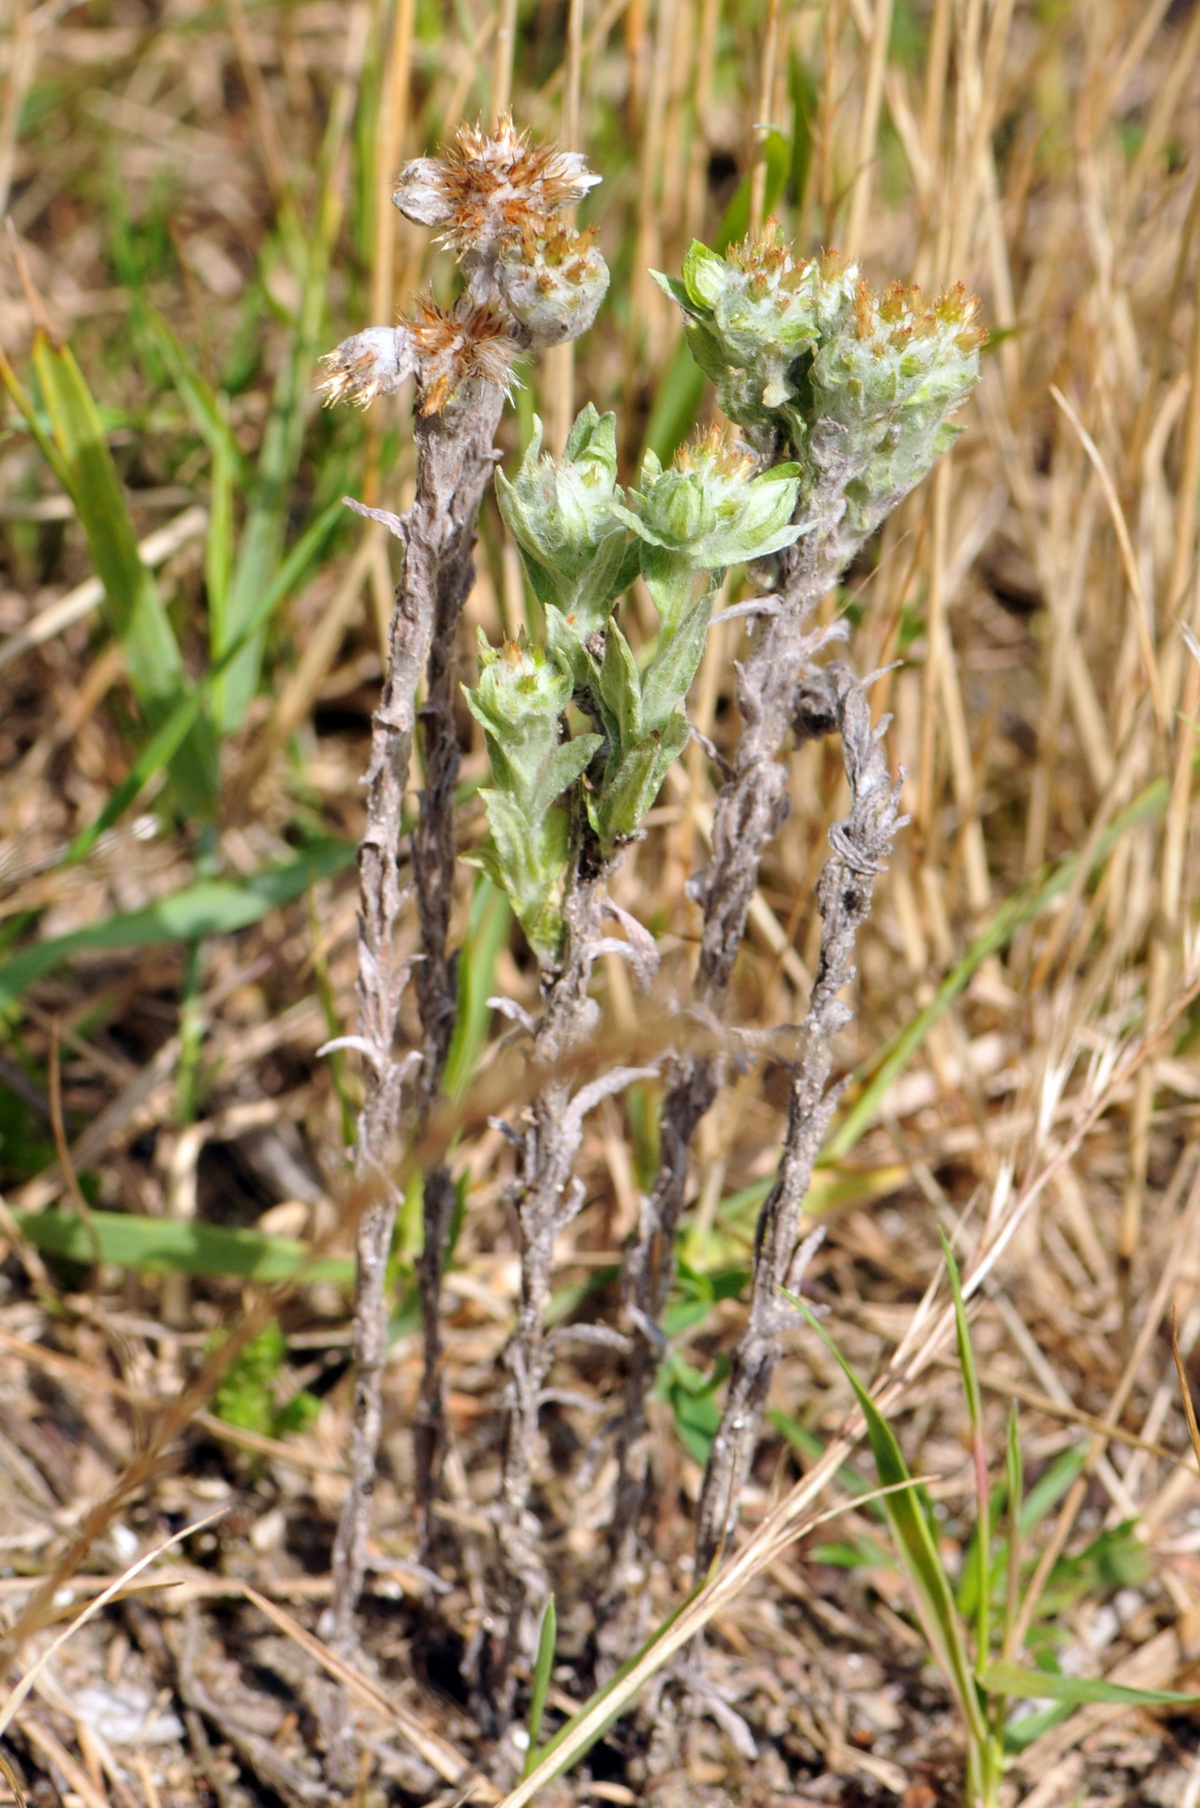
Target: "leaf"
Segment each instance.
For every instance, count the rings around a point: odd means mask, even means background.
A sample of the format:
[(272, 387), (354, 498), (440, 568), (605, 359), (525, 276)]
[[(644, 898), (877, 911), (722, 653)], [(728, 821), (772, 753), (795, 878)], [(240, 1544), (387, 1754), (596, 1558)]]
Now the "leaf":
[(522, 1776), (527, 1776), (538, 1760), (538, 1750), (545, 1704), (554, 1659), (557, 1631), (557, 1622), (554, 1595), (547, 1600), (540, 1624), (527, 1723), (528, 1742)]
[(558, 743), (553, 749), (540, 775), (530, 806), (530, 814), (535, 818), (539, 817), (566, 791), (577, 781), (605, 740), (601, 734), (581, 734), (571, 740)]
[(1145, 1690), (1112, 1683), (1104, 1679), (1071, 1676), (1029, 1668), (1012, 1661), (1004, 1660), (987, 1666), (979, 1673), (978, 1682), (988, 1693), (1030, 1699), (1053, 1700), (1078, 1705), (1092, 1703), (1134, 1706), (1190, 1706), (1200, 1701), (1200, 1693), (1183, 1693), (1160, 1690)]
[(685, 611), (674, 633), (655, 655), (642, 677), (642, 721), (644, 733), (662, 729), (677, 707), (682, 705), (702, 658), (712, 614), (713, 598), (711, 592)]
[[(40, 330), (34, 339), (33, 363), (51, 423), (64, 481), (70, 492), (105, 594), (105, 617), (121, 648), (131, 687), (150, 729), (158, 728), (184, 696), (188, 681), (179, 647), (152, 575), (141, 560), (124, 493), (105, 438), (99, 413), (70, 347), (56, 345)], [(171, 775), (183, 803), (206, 822), (214, 817), (220, 796), (217, 748), (210, 723), (197, 718), (171, 761)]]
[(635, 657), (619, 626), (611, 617), (606, 625), (604, 655), (597, 683), (598, 694), (617, 754), (641, 740), (641, 681)]
[[(311, 1258), (305, 1243), (246, 1229), (94, 1210), (89, 1214), (102, 1261), (142, 1272), (170, 1271), (268, 1282), (300, 1277), (306, 1282), (333, 1281), (342, 1286), (352, 1285), (354, 1265), (349, 1258), (331, 1257)], [(85, 1225), (73, 1211), (51, 1210), (38, 1213), (13, 1211), (13, 1217), (22, 1232), (40, 1251), (90, 1265), (94, 1248)]]
[(496, 963), (507, 941), (512, 914), (508, 899), (483, 872), (475, 882), (468, 930), (458, 967), (458, 1011), (446, 1061), (442, 1087), (451, 1102), (461, 1101), (486, 1041), (491, 1015), (487, 1002), (494, 989)]
[(203, 880), (139, 910), (117, 915), (69, 934), (36, 943), (0, 965), (0, 1009), (13, 1004), (27, 987), (72, 955), (103, 949), (141, 947), (172, 941), (193, 941), (205, 935), (230, 933), (260, 920), (269, 910), (302, 894), (314, 880), (340, 872), (353, 863), (355, 850), (350, 843), (330, 842), (315, 846), (285, 866), (268, 868), (243, 880)]
[(928, 1644), (965, 1716), (970, 1740), (982, 1748), (988, 1735), (948, 1577), (935, 1541), (928, 1498), (923, 1488), (902, 1486), (912, 1478), (893, 1432), (868, 1391), (834, 1341), (802, 1299), (785, 1291), (785, 1295), (806, 1319), (838, 1363), (854, 1391), (864, 1417), (880, 1486), (896, 1490), (884, 1497), (885, 1509), (914, 1597), (918, 1616)]

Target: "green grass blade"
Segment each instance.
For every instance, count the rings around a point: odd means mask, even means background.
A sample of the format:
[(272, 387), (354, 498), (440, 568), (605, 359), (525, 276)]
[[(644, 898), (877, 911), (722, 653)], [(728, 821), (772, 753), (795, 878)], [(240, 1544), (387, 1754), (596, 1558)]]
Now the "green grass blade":
[[(311, 1258), (307, 1246), (299, 1241), (245, 1229), (95, 1210), (89, 1215), (102, 1261), (148, 1274), (168, 1271), (270, 1282), (301, 1276), (305, 1282), (332, 1281), (345, 1287), (353, 1282), (353, 1262), (348, 1258)], [(20, 1230), (41, 1252), (91, 1264), (94, 1248), (86, 1227), (74, 1211), (13, 1212)]]
[(980, 1685), (989, 1692), (1022, 1698), (1052, 1700), (1078, 1705), (1093, 1703), (1135, 1706), (1191, 1706), (1200, 1700), (1200, 1692), (1184, 1693), (1160, 1690), (1145, 1690), (1112, 1683), (1102, 1679), (1059, 1674), (1026, 1667), (1011, 1661), (1004, 1660), (986, 1667), (979, 1675)]
[[(121, 647), (131, 687), (152, 732), (170, 715), (184, 694), (188, 681), (179, 647), (153, 578), (141, 560), (124, 493), (104, 435), (98, 410), (72, 352), (40, 332), (34, 337), (33, 360), (67, 484), (105, 592), (107, 620)], [(176, 753), (170, 770), (182, 803), (204, 821), (214, 818), (220, 797), (217, 749), (210, 724), (199, 718)]]
[(1021, 1515), (1024, 1487), (1023, 1455), (1020, 1444), (1019, 1414), (1016, 1403), (1011, 1402), (1007, 1426), (1006, 1447), (1007, 1518), (1005, 1553), (1007, 1563), (1002, 1654), (1006, 1660), (1012, 1657), (1012, 1640), (1019, 1618), (1019, 1596), (1022, 1548)]
[(447, 1057), (443, 1088), (451, 1102), (460, 1102), (470, 1081), (487, 1038), (491, 1015), (487, 1001), (494, 991), (496, 964), (508, 938), (513, 913), (507, 899), (482, 872), (475, 880), (469, 926), (460, 960), (458, 979), (458, 1014)]
[(555, 1600), (552, 1594), (547, 1601), (540, 1625), (527, 1723), (528, 1743), (522, 1774), (523, 1778), (529, 1774), (539, 1759), (538, 1746), (555, 1651), (557, 1632), (557, 1624)]
[(260, 625), (268, 620), (283, 597), (298, 586), (311, 562), (318, 556), (341, 512), (341, 502), (330, 505), (304, 533), (263, 595), (254, 614), (227, 651), (191, 689), (140, 752), (131, 769), (92, 824), (75, 836), (64, 862), (71, 865), (85, 858), (98, 839), (120, 819), (158, 772), (169, 763), (176, 749), (181, 745), (221, 677)]
[(294, 861), (239, 880), (203, 880), (139, 910), (117, 915), (69, 934), (39, 942), (0, 964), (0, 1010), (15, 1003), (24, 989), (73, 955), (107, 949), (141, 947), (172, 941), (190, 941), (206, 935), (230, 933), (260, 920), (270, 909), (301, 895), (314, 880), (343, 870), (353, 863), (355, 849), (350, 844), (330, 841), (305, 851)]
[(893, 1431), (866, 1388), (826, 1330), (799, 1297), (785, 1293), (817, 1333), (850, 1382), (864, 1416), (879, 1484), (896, 1490), (883, 1498), (888, 1520), (913, 1591), (917, 1613), (930, 1648), (963, 1712), (971, 1742), (981, 1749), (988, 1736), (955, 1604), (953, 1591), (938, 1550), (932, 1526), (928, 1497), (923, 1489), (905, 1485), (913, 1480)]
[(990, 1657), (991, 1547), (990, 1499), (982, 1397), (957, 1262), (945, 1233), (939, 1230), (950, 1283), (955, 1316), (956, 1336), (963, 1386), (972, 1436), (977, 1502), (977, 1522), (972, 1550), (975, 1592), (976, 1668), (984, 1665)]

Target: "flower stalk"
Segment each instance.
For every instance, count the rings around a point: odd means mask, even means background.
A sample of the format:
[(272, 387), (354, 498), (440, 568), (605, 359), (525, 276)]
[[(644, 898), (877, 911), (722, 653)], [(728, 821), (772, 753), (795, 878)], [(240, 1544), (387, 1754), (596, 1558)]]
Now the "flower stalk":
[[(402, 1141), (420, 1127), (440, 1087), (457, 1008), (455, 957), (448, 943), (455, 862), (453, 793), (460, 757), (453, 723), (455, 639), (471, 583), (478, 507), (495, 467), (494, 439), (516, 356), (531, 345), (569, 338), (587, 322), (581, 289), (598, 303), (608, 278), (597, 252), (561, 241), (555, 218), (597, 181), (576, 154), (535, 146), (506, 119), (490, 134), (464, 127), (440, 158), (421, 158), (402, 170), (393, 199), (408, 218), (440, 227), (466, 278), (465, 290), (448, 310), (427, 299), (394, 327), (369, 327), (327, 356), (326, 400), (366, 405), (415, 379), (416, 495), (406, 515), (359, 509), (383, 521), (403, 542), (403, 573), (389, 630), (387, 666), (367, 777), (367, 825), (359, 849), (359, 1024), (353, 1043), (365, 1055), (364, 1102), (358, 1128), (356, 1167), (371, 1196), (358, 1230), (355, 1314), (355, 1389), (350, 1480), (333, 1552), (333, 1590), (323, 1632), (344, 1650), (353, 1645), (355, 1612), (363, 1581), (370, 1505), (381, 1430), (383, 1373), (387, 1352), (387, 1267), (397, 1210)], [(425, 1328), (425, 1360), (416, 1430), (417, 1496), (426, 1531), (443, 1441), (440, 1311), (442, 1264), (454, 1193), (448, 1168), (424, 1176), (424, 1248), (418, 1264)], [(421, 718), (426, 782), (409, 851), (420, 929), (420, 960), (400, 960), (394, 939), (405, 896), (401, 886), (402, 823), (423, 676), (427, 696)], [(517, 268), (526, 268), (543, 305), (532, 327), (508, 301), (498, 275), (503, 261), (507, 287), (520, 289)], [(398, 1050), (402, 999), (414, 964), (422, 1046)], [(544, 298), (557, 282), (571, 291), (557, 306)], [(548, 259), (557, 274), (538, 284)]]
[[(978, 304), (959, 287), (926, 309), (917, 290), (893, 284), (879, 297), (835, 254), (798, 261), (772, 223), (721, 257), (697, 242), (684, 260), (681, 279), (655, 278), (681, 307), (692, 356), (715, 384), (718, 402), (765, 460), (788, 456), (798, 479), (796, 513), (803, 534), (782, 550), (735, 689), (743, 729), (715, 805), (710, 862), (689, 887), (704, 913), (693, 1006), (709, 1016), (722, 1014), (765, 849), (787, 819), (787, 768), (778, 758), (796, 721), (797, 687), (813, 678), (817, 654), (843, 629), (813, 626), (812, 614), (856, 552), (962, 430), (946, 419), (966, 398), (978, 377), (982, 333), (974, 323)], [(640, 1561), (651, 1491), (648, 1398), (661, 1358), (660, 1318), (673, 1281), (675, 1240), (687, 1193), (690, 1142), (719, 1090), (723, 1063), (718, 1055), (681, 1054), (669, 1060), (660, 1119), (660, 1164), (623, 1271), (623, 1297), (631, 1347), (618, 1445), (619, 1475), (610, 1538), (613, 1561), (610, 1604), (619, 1609)], [(756, 1244), (754, 1298), (775, 1286), (811, 1174), (810, 1135), (825, 1096), (812, 1052), (798, 1068), (777, 1187), (763, 1207)], [(774, 1319), (762, 1304), (751, 1309), (752, 1341), (736, 1370), (700, 1514), (700, 1553), (716, 1549), (720, 1491), (749, 1465), (763, 1396), (752, 1372), (769, 1379)], [(828, 1013), (815, 994), (808, 1018), (813, 1036), (827, 1041)]]

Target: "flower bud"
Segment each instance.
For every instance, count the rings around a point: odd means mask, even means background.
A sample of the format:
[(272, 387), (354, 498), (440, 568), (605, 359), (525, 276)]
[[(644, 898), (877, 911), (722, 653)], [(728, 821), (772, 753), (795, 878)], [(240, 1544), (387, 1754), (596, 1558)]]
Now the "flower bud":
[(927, 310), (918, 289), (894, 283), (878, 297), (862, 281), (856, 285), (853, 313), (841, 329), (819, 348), (809, 374), (813, 419), (835, 424), (834, 435), (811, 433), (804, 459), (814, 484), (823, 470), (846, 468), (846, 512), (841, 535), (849, 546), (869, 534), (888, 511), (921, 480), (959, 431), (945, 418), (964, 402), (979, 377), (979, 346), (986, 336), (975, 323), (979, 303), (959, 285)]
[(570, 674), (542, 648), (531, 645), (524, 632), (498, 650), (491, 647), (481, 629), (479, 636), (480, 679), (477, 689), (469, 695), (470, 708), (488, 732), (512, 744), (535, 732), (534, 725), (549, 722), (555, 724), (573, 695)]
[(485, 730), (495, 787), (482, 793), (492, 840), (491, 846), (473, 857), (506, 892), (540, 961), (553, 962), (562, 934), (561, 900), (569, 848), (570, 813), (559, 800), (574, 786), (603, 743), (600, 734), (585, 734), (566, 741), (562, 718), (574, 688), (570, 669), (555, 653), (531, 646), (524, 634), (497, 651), (480, 631), (480, 681), (475, 691), (463, 686), (467, 705)]
[(684, 555), (693, 569), (716, 570), (764, 556), (792, 543), (803, 529), (791, 520), (798, 494), (797, 465), (787, 463), (756, 476), (753, 456), (733, 446), (715, 429), (692, 446), (681, 448), (672, 467), (664, 471), (653, 453), (647, 453), (642, 466), (640, 490), (631, 494), (629, 508), (614, 505), (613, 512), (645, 542)]
[(539, 602), (562, 613), (562, 626), (577, 641), (599, 630), (614, 598), (631, 583), (638, 567), (626, 555), (625, 535), (610, 506), (623, 493), (615, 482), (617, 465), (615, 415), (600, 416), (589, 403), (576, 419), (561, 459), (540, 454), (542, 428), (535, 416), (534, 435), (514, 481), (497, 472), (496, 487), (501, 514), (518, 545)]
[(497, 287), (515, 318), (527, 329), (535, 345), (550, 345), (578, 337), (593, 323), (609, 284), (609, 272), (601, 253), (592, 245), (590, 233), (579, 234), (556, 227), (543, 237), (526, 236), (517, 244), (508, 245), (500, 252), (496, 272)]
[(833, 254), (821, 260), (794, 260), (773, 220), (762, 232), (720, 256), (695, 241), (684, 259), (681, 282), (654, 272), (656, 280), (684, 308), (688, 343), (696, 362), (715, 383), (721, 407), (731, 419), (746, 427), (772, 427), (777, 411), (796, 406), (801, 394), (805, 357), (819, 344), (822, 334), (851, 304), (857, 272), (852, 266), (845, 270)]

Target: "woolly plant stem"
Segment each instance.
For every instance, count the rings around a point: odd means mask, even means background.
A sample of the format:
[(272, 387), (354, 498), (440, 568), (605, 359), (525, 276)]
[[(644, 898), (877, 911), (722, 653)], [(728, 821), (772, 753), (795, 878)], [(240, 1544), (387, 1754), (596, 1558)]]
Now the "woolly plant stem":
[[(341, 1512), (332, 1559), (332, 1595), (323, 1633), (345, 1649), (353, 1643), (355, 1613), (363, 1582), (370, 1508), (382, 1423), (382, 1380), (387, 1353), (386, 1273), (399, 1196), (394, 1176), (397, 1140), (406, 1114), (419, 1119), (438, 1088), (453, 1016), (453, 969), (446, 948), (453, 843), (452, 802), (454, 767), (446, 726), (449, 710), (449, 664), (458, 617), (471, 587), (477, 512), (495, 465), (494, 439), (504, 396), (498, 385), (474, 381), (444, 413), (416, 417), (418, 464), (414, 503), (403, 518), (372, 510), (404, 543), (404, 568), (388, 633), (387, 666), (380, 705), (373, 718), (371, 759), (367, 774), (367, 823), (359, 848), (358, 1045), (365, 1051), (365, 1096), (358, 1126), (356, 1169), (373, 1197), (358, 1227), (354, 1336), (355, 1376), (349, 1486)], [(423, 975), (418, 994), (424, 1040), (415, 1106), (406, 1105), (405, 1081), (415, 1063), (396, 1053), (401, 1004), (410, 969), (393, 945), (404, 896), (399, 878), (403, 809), (410, 771), (419, 682), (430, 665), (431, 761), (413, 853), (421, 926)], [(437, 1296), (440, 1290), (441, 1239), (428, 1240), (421, 1285), (426, 1311), (426, 1374), (421, 1397), (427, 1427), (439, 1423), (440, 1398)], [(445, 1208), (435, 1175), (426, 1193)]]
[[(787, 770), (778, 757), (792, 725), (792, 694), (828, 635), (807, 625), (814, 608), (835, 580), (841, 560), (829, 539), (808, 537), (780, 554), (779, 607), (760, 626), (745, 664), (738, 668), (737, 697), (743, 725), (732, 768), (714, 804), (711, 862), (695, 884), (703, 907), (701, 951), (692, 991), (695, 1003), (711, 1015), (722, 1010), (765, 850), (787, 815)], [(675, 1241), (685, 1199), (691, 1143), (698, 1125), (716, 1097), (723, 1065), (719, 1054), (681, 1054), (671, 1058), (660, 1116), (659, 1170), (652, 1193), (645, 1199), (637, 1236), (625, 1259), (623, 1293), (631, 1340), (618, 1445), (618, 1478), (610, 1544), (614, 1559), (611, 1594), (614, 1603), (627, 1591), (632, 1568), (640, 1561), (650, 1485), (651, 1438), (646, 1406), (661, 1356), (660, 1319), (673, 1282)]]
[(552, 1288), (554, 1244), (583, 1204), (583, 1190), (572, 1174), (582, 1144), (584, 1116), (602, 1100), (655, 1070), (616, 1067), (572, 1094), (568, 1080), (550, 1076), (587, 1034), (593, 1021), (586, 994), (605, 904), (604, 884), (610, 868), (593, 863), (585, 847), (577, 856), (574, 878), (564, 902), (564, 944), (560, 965), (547, 990), (545, 1008), (535, 1031), (533, 1059), (544, 1076), (522, 1137), (516, 1204), (519, 1232), (521, 1288), (517, 1319), (503, 1358), (508, 1376), (497, 1522), (497, 1541), (505, 1614), (503, 1638), (490, 1666), (490, 1704), (503, 1722), (511, 1706), (514, 1661), (526, 1645), (531, 1622), (550, 1591), (540, 1545), (540, 1529), (531, 1509), (541, 1404), (554, 1350), (543, 1323)]
[(830, 1084), (834, 1037), (853, 1016), (838, 994), (853, 980), (856, 937), (870, 912), (874, 883), (903, 819), (899, 815), (900, 784), (892, 780), (863, 689), (848, 669), (839, 663), (815, 675), (798, 697), (800, 737), (834, 730), (840, 734), (851, 797), (850, 813), (830, 831), (833, 852), (820, 877), (817, 896), (822, 923), (820, 954), (808, 1011), (798, 1034), (796, 1059), (790, 1063), (789, 1118), (776, 1180), (760, 1213), (756, 1233), (750, 1308), (746, 1325), (735, 1350), (726, 1400), (706, 1468), (697, 1521), (696, 1574), (704, 1574), (736, 1523), (740, 1496), (756, 1446), (760, 1417), (790, 1317), (781, 1305), (780, 1288), (800, 1282), (795, 1269), (800, 1219), (814, 1166), (841, 1088)]

